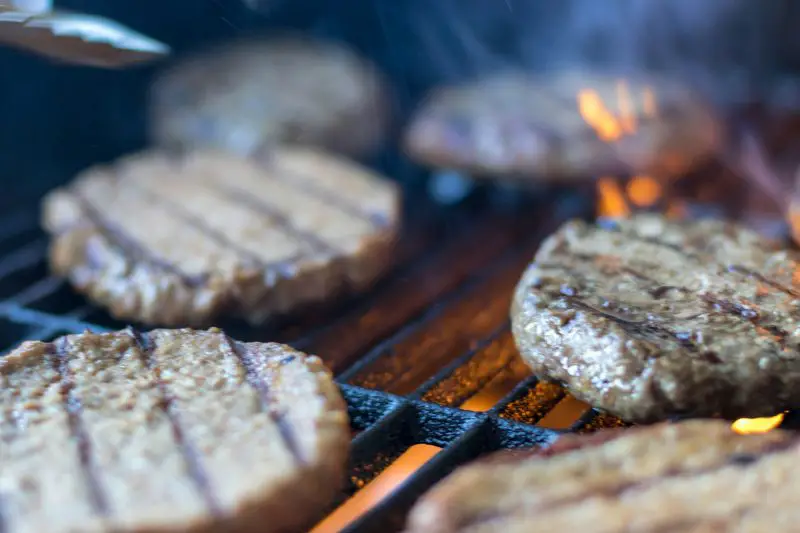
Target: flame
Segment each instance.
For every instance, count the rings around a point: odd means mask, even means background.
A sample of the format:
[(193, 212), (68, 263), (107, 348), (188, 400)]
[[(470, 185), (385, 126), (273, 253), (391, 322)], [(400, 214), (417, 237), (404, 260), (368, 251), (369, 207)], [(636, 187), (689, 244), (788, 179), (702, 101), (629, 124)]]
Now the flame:
[(582, 117), (595, 131), (600, 138), (605, 141), (615, 141), (622, 137), (622, 128), (621, 124), (611, 112), (607, 109), (598, 93), (590, 89), (580, 90), (578, 97), (578, 104), (580, 113)]
[(767, 418), (745, 419), (739, 419), (734, 422), (731, 427), (736, 432), (743, 435), (752, 434), (765, 433), (774, 429), (780, 425), (784, 418), (784, 414), (781, 413), (775, 416)]
[[(625, 135), (635, 134), (638, 128), (637, 115), (635, 109), (635, 98), (627, 81), (622, 79), (616, 81), (616, 114), (609, 109), (597, 91), (593, 89), (582, 89), (578, 92), (577, 101), (579, 112), (584, 121), (591, 126), (602, 140), (609, 142), (619, 140)], [(655, 117), (659, 113), (654, 89), (646, 85), (641, 91), (641, 99), (643, 114), (648, 117)]]
[[(590, 89), (583, 89), (578, 92), (577, 103), (580, 114), (584, 121), (592, 127), (599, 138), (606, 142), (615, 142), (627, 135), (636, 134), (638, 127), (638, 122), (635, 107), (635, 97), (627, 80), (621, 79), (615, 82), (616, 96), (616, 114), (607, 106), (597, 91)], [(629, 203), (641, 208), (653, 206), (663, 195), (662, 185), (654, 178), (649, 176), (634, 176), (629, 181), (624, 190), (614, 177), (603, 177), (598, 180), (597, 187), (599, 199), (598, 212), (599, 216), (620, 217), (629, 215), (631, 210)], [(644, 116), (655, 117), (659, 113), (654, 89), (647, 86), (642, 88), (640, 96)]]
[(623, 217), (630, 215), (630, 209), (626, 200), (625, 195), (617, 180), (612, 177), (603, 177), (598, 179), (597, 185), (598, 193), (598, 215), (602, 217)]
[(787, 216), (788, 221), (793, 239), (796, 243), (800, 243), (800, 204), (796, 201), (791, 201)]
[[(577, 103), (580, 114), (584, 121), (592, 127), (599, 138), (606, 142), (618, 141), (626, 135), (636, 134), (638, 125), (633, 96), (629, 85), (626, 80), (616, 80), (616, 114), (609, 109), (597, 91), (590, 89), (581, 89), (577, 95)], [(602, 177), (597, 180), (598, 203), (598, 215), (608, 217), (624, 217), (631, 213), (631, 204), (637, 207), (651, 207), (663, 196), (663, 187), (654, 177), (640, 175), (631, 177), (624, 189), (614, 177)], [(739, 419), (732, 424), (733, 430), (741, 434), (760, 433), (767, 432), (779, 426), (785, 415), (780, 414), (769, 418), (747, 419)], [(655, 90), (650, 87), (644, 87), (641, 92), (642, 114), (647, 117), (655, 117), (659, 114)], [(790, 210), (789, 220), (795, 236), (800, 236), (800, 206), (795, 210)], [(668, 216), (678, 217), (685, 213), (685, 206), (677, 204), (669, 207), (667, 211)]]
[(652, 177), (646, 176), (635, 176), (629, 180), (626, 189), (626, 193), (631, 202), (640, 207), (648, 207), (654, 205), (662, 195), (662, 187), (660, 183)]

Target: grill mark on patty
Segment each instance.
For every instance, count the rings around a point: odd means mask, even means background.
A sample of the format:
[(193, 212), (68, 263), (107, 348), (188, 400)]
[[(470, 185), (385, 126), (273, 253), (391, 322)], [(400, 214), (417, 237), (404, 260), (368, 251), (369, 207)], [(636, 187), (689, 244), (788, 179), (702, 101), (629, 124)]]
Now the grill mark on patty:
[[(297, 464), (303, 465), (307, 462), (300, 450), (292, 427), (283, 414), (276, 409), (274, 400), (264, 377), (260, 374), (251, 354), (246, 348), (242, 348), (237, 342), (232, 340), (227, 334), (221, 333), (222, 337), (229, 350), (234, 354), (246, 371), (246, 380), (259, 394), (262, 409), (267, 413), (277, 428), (285, 447)], [(279, 364), (288, 364), (285, 357)]]
[[(616, 256), (605, 254), (592, 254), (584, 253), (566, 252), (569, 258), (574, 258), (586, 263), (596, 263), (606, 257), (612, 257), (620, 263), (606, 268), (612, 268), (618, 272), (625, 273), (635, 278), (648, 283), (654, 287), (647, 289), (650, 295), (655, 299), (660, 299), (670, 291), (673, 290), (688, 294), (692, 292), (689, 289), (681, 286), (671, 285), (665, 285), (656, 279), (641, 272), (627, 265), (623, 264), (622, 259)], [(552, 268), (564, 269), (563, 265), (553, 265)]]
[[(649, 291), (652, 296), (658, 297), (671, 290), (675, 290), (698, 297), (704, 303), (728, 314), (745, 320), (771, 334), (781, 349), (786, 349), (790, 333), (776, 325), (763, 323), (758, 312), (741, 303), (724, 299), (709, 293), (699, 295), (684, 287), (667, 285), (660, 285), (655, 289)], [(786, 286), (759, 273), (740, 265), (732, 265), (726, 270), (748, 276), (791, 296), (800, 298), (800, 293)], [(634, 234), (622, 233), (617, 225), (605, 225), (601, 228), (609, 231), (621, 233), (641, 241), (668, 248), (694, 260), (699, 260), (698, 256), (687, 251), (676, 245), (651, 238), (644, 238)], [(639, 279), (658, 284), (657, 280), (637, 272), (629, 267), (622, 265), (617, 269), (621, 272), (625, 272)], [(596, 261), (600, 256), (588, 254), (569, 254), (570, 257), (574, 257), (583, 261)], [(610, 317), (614, 315), (605, 314)]]
[(68, 340), (64, 337), (60, 342), (49, 344), (47, 356), (51, 361), (52, 366), (59, 376), (60, 384), (60, 390), (63, 406), (67, 413), (70, 436), (76, 441), (81, 469), (94, 512), (101, 517), (107, 517), (109, 513), (108, 503), (100, 486), (96, 468), (92, 459), (92, 445), (81, 416), (82, 406), (79, 398), (73, 393), (74, 387), (69, 366)]
[[(576, 295), (566, 295), (562, 292), (560, 296), (564, 298), (574, 307), (616, 324), (632, 337), (647, 343), (660, 352), (664, 349), (653, 338), (675, 342), (681, 347), (694, 354), (701, 354), (701, 348), (691, 340), (690, 336), (669, 329), (655, 322), (648, 320), (629, 320), (620, 316), (598, 309)], [(661, 354), (654, 354), (658, 358)]]
[(153, 354), (156, 346), (153, 338), (147, 334), (140, 334), (129, 327), (126, 332), (133, 340), (140, 353), (144, 363), (155, 375), (162, 401), (161, 406), (168, 419), (172, 429), (174, 440), (184, 459), (191, 480), (206, 504), (213, 517), (221, 517), (221, 509), (219, 503), (214, 495), (207, 476), (202, 464), (200, 454), (186, 437), (177, 414), (173, 397), (169, 390), (167, 383), (161, 378), (161, 370), (156, 363)]
[(688, 259), (695, 260), (695, 261), (700, 259), (699, 255), (683, 248), (680, 245), (667, 242), (654, 237), (646, 237), (635, 233), (623, 232), (618, 224), (606, 224), (602, 226), (597, 226), (602, 230), (622, 235), (626, 238), (637, 242), (649, 244), (654, 246), (671, 250)]
[[(176, 265), (151, 253), (147, 248), (138, 243), (119, 227), (104, 218), (91, 202), (75, 190), (71, 193), (79, 203), (84, 214), (100, 235), (115, 249), (130, 262), (152, 267), (177, 277), (188, 287), (198, 287), (206, 281), (207, 275), (191, 275), (183, 271)], [(88, 257), (89, 262), (93, 260)]]
[[(200, 219), (181, 207), (178, 203), (167, 197), (157, 194), (142, 187), (133, 186), (148, 197), (169, 207), (172, 215), (191, 227), (199, 230), (208, 238), (217, 244), (232, 251), (240, 257), (250, 261), (261, 270), (272, 270), (285, 271), (291, 262), (299, 260), (308, 256), (309, 252), (320, 251), (315, 249), (302, 250), (304, 244), (308, 247), (307, 243), (300, 243), (301, 250), (288, 258), (267, 263), (255, 254), (244, 248)], [(279, 223), (279, 228), (283, 231), (283, 227)]]
[(631, 320), (613, 313), (598, 308), (580, 297), (579, 290), (573, 287), (562, 285), (558, 293), (548, 292), (548, 297), (554, 300), (562, 299), (575, 308), (616, 324), (632, 337), (646, 343), (659, 353), (651, 355), (658, 358), (664, 349), (655, 339), (672, 341), (691, 352), (701, 354), (701, 349), (691, 340), (690, 336), (675, 332), (651, 320)]
[[(607, 224), (599, 227), (603, 230), (620, 234), (632, 240), (650, 244), (675, 251), (684, 257), (697, 262), (703, 259), (698, 255), (682, 248), (678, 245), (662, 241), (660, 239), (649, 237), (644, 237), (635, 233), (623, 232), (618, 224)], [(725, 270), (732, 273), (736, 273), (750, 277), (759, 281), (766, 285), (795, 298), (800, 300), (800, 292), (793, 289), (783, 284), (760, 273), (741, 265), (736, 264), (728, 266)]]
[(389, 220), (381, 214), (372, 213), (341, 197), (313, 184), (307, 175), (290, 168), (273, 157), (266, 156), (261, 158), (267, 169), (272, 169), (270, 177), (314, 198), (336, 207), (342, 212), (351, 216), (368, 222), (376, 229), (386, 229), (389, 225)]
[(710, 293), (699, 294), (699, 298), (714, 309), (724, 312), (728, 315), (738, 317), (747, 321), (757, 328), (762, 328), (771, 334), (775, 337), (775, 341), (783, 350), (786, 346), (789, 333), (778, 326), (770, 324), (764, 324), (758, 311), (751, 308), (739, 302), (729, 300), (722, 298)]
[(737, 272), (753, 278), (775, 289), (800, 300), (800, 292), (794, 289), (767, 277), (760, 273), (741, 265), (729, 265), (728, 270), (733, 272)]
[[(358, 205), (348, 201), (315, 185), (309, 180), (308, 176), (280, 164), (268, 149), (262, 147), (252, 158), (264, 169), (271, 170), (269, 177), (311, 197), (337, 207), (340, 211), (353, 217), (369, 222), (374, 228), (384, 229), (389, 227), (390, 221), (382, 214), (371, 213), (363, 209)], [(190, 151), (183, 149), (172, 149), (165, 153), (165, 157), (169, 160), (183, 164), (190, 155)], [(248, 201), (254, 202), (247, 192), (220, 183), (212, 179), (208, 181), (214, 184), (216, 188), (222, 188), (242, 196)], [(275, 211), (271, 206), (267, 206), (271, 211)]]
[[(622, 264), (620, 259), (620, 265), (615, 267), (616, 271), (627, 273), (636, 278), (657, 286), (657, 287), (648, 291), (656, 299), (672, 289), (685, 294), (695, 296), (706, 304), (711, 306), (716, 310), (724, 312), (735, 317), (741, 318), (766, 331), (773, 335), (782, 349), (786, 347), (789, 332), (775, 325), (763, 323), (759, 312), (739, 302), (728, 300), (717, 296), (711, 293), (698, 294), (685, 287), (670, 285), (661, 285), (659, 281)], [(599, 255), (583, 254), (569, 254), (570, 258), (574, 257), (585, 262), (595, 262), (604, 256)], [(761, 279), (767, 279), (757, 273), (753, 273)], [(564, 268), (552, 264), (552, 268)]]
[[(708, 363), (719, 364), (724, 362), (714, 350), (705, 350), (691, 339), (695, 335), (691, 332), (675, 332), (650, 320), (628, 320), (624, 318), (597, 308), (579, 299), (573, 294), (567, 294), (562, 290), (560, 296), (565, 298), (572, 306), (613, 322), (617, 324), (627, 333), (638, 340), (646, 342), (658, 351), (663, 349), (649, 337), (647, 333), (654, 333), (656, 337), (675, 341), (682, 347), (696, 355), (701, 355)], [(754, 327), (763, 329), (774, 336), (774, 340), (783, 350), (787, 344), (788, 332), (774, 325), (765, 325), (759, 322), (757, 318), (750, 318), (743, 313), (746, 307), (736, 303), (718, 299), (707, 293), (699, 297), (707, 304), (717, 306), (729, 315), (741, 318), (751, 323)]]
[[(744, 320), (752, 324), (756, 329), (761, 328), (764, 332), (759, 332), (763, 338), (765, 332), (771, 335), (782, 351), (786, 348), (789, 332), (773, 324), (765, 324), (761, 319), (759, 312), (739, 302), (724, 299), (711, 293), (697, 294), (685, 287), (669, 285), (661, 285), (659, 281), (625, 265), (620, 258), (613, 257), (615, 261), (609, 261), (610, 268), (619, 272), (628, 274), (657, 287), (647, 291), (655, 298), (661, 296), (670, 290), (675, 290), (685, 294), (694, 296), (713, 309)], [(586, 311), (598, 313), (602, 313), (603, 317), (618, 323), (625, 331), (633, 336), (637, 333), (631, 329), (641, 324), (651, 324), (643, 330), (652, 329), (653, 321), (631, 321), (589, 305)], [(702, 348), (691, 341), (692, 334), (680, 332), (673, 333), (666, 328), (659, 328), (663, 332), (669, 332), (685, 347), (700, 354)], [(572, 253), (565, 252), (570, 259), (574, 258), (586, 263), (592, 263), (596, 264), (606, 256), (598, 254)], [(711, 364), (718, 364), (722, 362), (718, 354), (710, 350), (704, 350), (701, 355)], [(560, 294), (567, 297), (574, 306), (576, 292), (574, 288), (562, 286)], [(561, 264), (540, 264), (542, 268), (566, 270)], [(576, 273), (568, 272), (571, 277), (577, 277)], [(760, 281), (763, 277), (755, 273)], [(603, 266), (597, 266), (601, 271)], [(584, 306), (588, 305), (583, 301)]]
[(600, 497), (606, 499), (619, 499), (624, 493), (655, 488), (664, 481), (685, 478), (691, 478), (715, 473), (725, 468), (733, 466), (744, 469), (757, 466), (764, 458), (790, 451), (800, 443), (800, 435), (791, 434), (789, 438), (776, 442), (766, 442), (761, 450), (753, 451), (748, 454), (755, 458), (743, 465), (741, 461), (741, 453), (731, 453), (722, 461), (718, 464), (693, 470), (679, 470), (668, 471), (661, 475), (636, 481), (624, 481), (612, 486), (601, 487), (574, 495), (570, 495), (526, 508), (518, 503), (507, 509), (498, 509), (471, 517), (457, 523), (455, 529), (459, 530), (481, 525), (496, 521), (500, 522), (510, 520), (520, 516), (529, 516), (541, 512), (545, 515), (549, 512), (562, 510), (583, 501), (588, 498)]
[(240, 204), (249, 209), (264, 216), (275, 223), (284, 234), (297, 240), (308, 247), (312, 253), (336, 254), (340, 251), (312, 232), (306, 231), (296, 227), (289, 217), (274, 207), (263, 202), (258, 201), (245, 191), (229, 186), (214, 182), (206, 184), (212, 189), (222, 194), (229, 199)]

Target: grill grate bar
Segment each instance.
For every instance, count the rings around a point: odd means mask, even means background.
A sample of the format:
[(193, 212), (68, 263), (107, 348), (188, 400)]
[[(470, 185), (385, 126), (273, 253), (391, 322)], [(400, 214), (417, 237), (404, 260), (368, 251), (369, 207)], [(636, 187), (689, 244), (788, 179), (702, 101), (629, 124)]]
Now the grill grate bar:
[(509, 328), (507, 323), (496, 329), (488, 336), (475, 343), (474, 347), (445, 366), (420, 386), (412, 393), (406, 396), (410, 399), (419, 400), (423, 400), (432, 389), (454, 374), (460, 368), (467, 364), (478, 354), (494, 343)]
[(0, 262), (0, 280), (13, 274), (31, 267), (41, 262), (47, 248), (47, 243), (46, 239), (40, 238), (6, 255)]
[(568, 430), (580, 433), (592, 432), (601, 429), (607, 429), (629, 427), (632, 426), (611, 415), (600, 412), (594, 409), (588, 409), (584, 416), (586, 418), (585, 422), (582, 417)]
[(511, 390), (504, 398), (497, 402), (493, 408), (489, 412), (493, 414), (499, 414), (509, 406), (513, 402), (519, 399), (538, 384), (539, 380), (534, 376), (530, 376), (522, 381)]
[[(400, 394), (408, 394), (424, 383), (428, 376), (437, 372), (444, 365), (470, 350), (475, 344), (495, 331), (507, 320), (510, 301), (506, 296), (512, 290), (517, 280), (516, 268), (504, 269), (504, 275), (495, 278), (479, 276), (454, 294), (446, 310), (420, 326), (413, 335), (392, 344), (367, 368), (350, 381), (356, 384)], [(497, 269), (491, 268), (493, 274)]]
[(583, 429), (591, 424), (600, 414), (597, 410), (593, 409), (589, 409), (577, 420), (569, 428), (569, 432), (577, 432)]
[[(340, 381), (352, 382), (368, 371), (375, 374), (374, 365), (385, 366), (390, 362), (380, 360), (389, 354), (396, 353), (398, 358), (407, 359), (406, 355), (398, 348), (401, 343), (412, 340), (413, 336), (426, 336), (430, 339), (436, 333), (426, 330), (437, 330), (440, 336), (449, 310), (466, 313), (465, 306), (472, 305), (481, 308), (488, 305), (497, 306), (492, 310), (502, 313), (502, 322), (507, 319), (508, 302), (493, 297), (499, 293), (507, 294), (517, 282), (520, 268), (528, 262), (534, 243), (539, 240), (540, 235), (524, 240), (522, 245), (509, 246), (499, 257), (495, 259), (447, 295), (440, 298), (434, 306), (417, 318), (408, 322), (398, 331), (376, 345), (339, 376)], [(488, 326), (487, 335), (491, 334), (497, 326), (493, 324), (483, 324), (484, 329)], [(479, 309), (479, 313), (486, 313), (476, 318), (482, 320), (492, 313), (484, 309)], [(391, 383), (387, 382), (373, 387), (387, 389)], [(455, 340), (451, 329), (448, 336), (449, 341)]]
[[(516, 243), (516, 236), (511, 234), (512, 228), (507, 221), (499, 221), (495, 224), (484, 226), (482, 232), (465, 231), (450, 245), (445, 247), (405, 277), (395, 277), (393, 284), (384, 291), (378, 303), (372, 307), (360, 308), (334, 324), (324, 332), (297, 341), (293, 344), (300, 349), (319, 351), (325, 346), (326, 357), (337, 372), (348, 368), (348, 374), (352, 374), (353, 361), (359, 359), (355, 366), (363, 366), (363, 359), (359, 357), (370, 347), (375, 345), (399, 328), (410, 333), (447, 308), (451, 298), (443, 295), (455, 290), (477, 271), (483, 271), (494, 262), (496, 256)], [(432, 309), (423, 315), (424, 319), (413, 321), (415, 317), (433, 302), (437, 302)], [(482, 239), (491, 243), (486, 245), (476, 246)], [(402, 336), (396, 333), (394, 337), (396, 343)]]
[(5, 318), (12, 322), (20, 324), (25, 324), (33, 326), (39, 326), (43, 325), (52, 329), (79, 332), (89, 330), (98, 333), (111, 331), (110, 329), (96, 324), (65, 316), (54, 315), (38, 311), (12, 303), (4, 302), (0, 302), (0, 317)]
[(429, 461), (423, 465), (389, 495), (350, 524), (341, 533), (353, 533), (377, 531), (402, 531), (408, 511), (420, 494), (434, 485), (437, 481), (451, 472), (459, 465), (477, 457), (480, 453), (480, 443), (483, 429), (486, 425), (485, 421), (470, 428), (450, 446), (441, 450)]
[(377, 531), (397, 531), (402, 530), (407, 512), (420, 495), (461, 464), (474, 459), (487, 452), (507, 447), (542, 446), (552, 443), (558, 436), (557, 432), (516, 423), (493, 419), (490, 415), (478, 414), (470, 425), (453, 441), (422, 466), (396, 490), (345, 528), (344, 532), (351, 533)]
[(15, 303), (21, 306), (28, 306), (66, 287), (66, 282), (62, 279), (52, 276), (48, 276), (28, 286), (21, 291), (10, 297), (8, 301)]

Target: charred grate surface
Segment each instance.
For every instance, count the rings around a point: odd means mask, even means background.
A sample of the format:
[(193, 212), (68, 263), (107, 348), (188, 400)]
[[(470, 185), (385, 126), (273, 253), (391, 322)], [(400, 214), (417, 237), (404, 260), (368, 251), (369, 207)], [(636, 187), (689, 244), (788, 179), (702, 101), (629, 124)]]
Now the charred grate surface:
[[(408, 198), (406, 238), (400, 245), (394, 270), (367, 295), (337, 303), (335, 307), (311, 309), (259, 329), (237, 324), (220, 324), (233, 339), (245, 341), (284, 341), (304, 351), (320, 354), (334, 369), (349, 407), (353, 433), (349, 486), (336, 504), (342, 503), (371, 482), (408, 449), (417, 444), (428, 444), (442, 449), (400, 486), (350, 525), (346, 531), (400, 530), (408, 508), (421, 493), (462, 463), (494, 450), (530, 446), (546, 446), (564, 432), (586, 432), (625, 425), (614, 417), (596, 412), (569, 396), (558, 385), (537, 381), (518, 357), (509, 328), (508, 315), (512, 289), (543, 238), (570, 217), (591, 215), (592, 199), (578, 193), (554, 190), (515, 204), (502, 203), (482, 191), (457, 207), (440, 208), (419, 197)], [(47, 238), (37, 228), (36, 206), (29, 206), (0, 218), (0, 349), (9, 349), (25, 339), (49, 340), (67, 333), (117, 330), (129, 325), (114, 320), (47, 272), (46, 259)], [(800, 416), (789, 412), (783, 427), (800, 427)]]

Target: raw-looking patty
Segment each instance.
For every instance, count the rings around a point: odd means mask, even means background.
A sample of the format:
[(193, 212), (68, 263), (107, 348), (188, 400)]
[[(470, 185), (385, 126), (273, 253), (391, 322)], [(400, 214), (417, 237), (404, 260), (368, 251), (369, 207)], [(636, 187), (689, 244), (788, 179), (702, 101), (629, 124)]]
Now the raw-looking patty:
[(206, 325), (222, 314), (240, 316), (255, 324), (305, 304), (319, 302), (340, 292), (363, 290), (387, 267), (400, 223), (400, 196), (397, 186), (361, 167), (309, 149), (286, 149), (271, 153), (269, 161), (246, 160), (220, 152), (200, 151), (182, 155), (145, 152), (106, 166), (88, 169), (71, 184), (48, 195), (44, 203), (44, 226), (53, 237), (49, 258), (53, 271), (68, 278), (80, 292), (108, 308), (113, 316), (156, 325)]
[(0, 360), (0, 529), (6, 533), (210, 531), (271, 532), (302, 531), (323, 513), (342, 484), (349, 443), (349, 427), (345, 404), (321, 360), (276, 343), (240, 343), (214, 328), (207, 331), (157, 330), (145, 334), (127, 330), (112, 333), (68, 335), (49, 342), (27, 342)]
[(738, 417), (770, 416), (780, 411), (800, 405), (800, 286), (798, 253), (779, 248), (752, 231), (726, 221), (712, 220), (675, 222), (655, 215), (643, 215), (594, 225), (581, 221), (570, 221), (544, 242), (516, 288), (511, 311), (513, 331), (521, 355), (539, 377), (563, 383), (574, 396), (600, 409), (634, 422), (656, 421), (679, 415)]
[(226, 149), (241, 155), (247, 155), (276, 143), (286, 143), (319, 146), (357, 156), (371, 152), (382, 144), (388, 124), (390, 111), (384, 83), (373, 67), (348, 49), (337, 43), (307, 41), (294, 38), (275, 38), (237, 42), (190, 57), (163, 73), (153, 84), (150, 100), (150, 134), (156, 144), (169, 147)]
[(800, 436), (780, 429), (766, 434), (744, 436), (733, 433), (727, 422), (698, 420), (674, 424), (664, 424), (627, 430), (611, 430), (587, 436), (564, 436), (549, 450), (501, 453), (458, 470), (426, 494), (411, 512), (407, 533), (574, 532), (611, 533), (733, 533), (758, 532), (787, 533), (796, 531), (800, 518), (796, 480), (800, 450)]
[[(714, 152), (719, 138), (718, 125), (708, 106), (689, 90), (669, 79), (654, 78), (632, 79), (595, 72), (568, 71), (536, 76), (520, 72), (498, 75), (466, 85), (444, 88), (434, 92), (418, 111), (405, 135), (405, 151), (421, 164), (499, 178), (545, 180), (584, 180), (607, 174), (652, 173), (664, 178), (682, 174)], [(598, 119), (593, 127), (581, 115), (577, 97), (581, 90), (593, 90), (585, 102), (585, 113)], [(596, 127), (600, 127), (604, 138), (600, 137)]]

